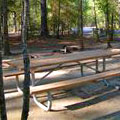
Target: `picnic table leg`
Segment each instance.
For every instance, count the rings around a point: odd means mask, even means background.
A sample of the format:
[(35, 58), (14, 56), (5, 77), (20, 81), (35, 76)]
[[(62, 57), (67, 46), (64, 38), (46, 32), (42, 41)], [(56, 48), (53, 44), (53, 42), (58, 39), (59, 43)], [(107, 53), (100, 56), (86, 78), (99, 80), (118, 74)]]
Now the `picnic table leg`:
[(40, 81), (44, 79), (54, 71), (55, 70), (53, 70), (49, 72), (41, 78), (40, 79), (39, 81), (33, 83), (35, 84), (35, 85), (39, 83)]
[(98, 73), (98, 66), (99, 64), (98, 59), (96, 59), (96, 73)]
[(59, 64), (58, 66), (51, 70), (45, 75), (41, 78), (40, 79), (39, 81), (34, 82), (34, 85), (38, 84), (40, 81), (44, 79), (53, 72), (63, 65), (64, 64)]
[[(107, 58), (103, 57), (103, 73), (106, 69), (106, 59)], [(103, 81), (108, 88), (110, 86), (110, 84), (106, 79), (104, 80)]]
[(37, 105), (39, 107), (46, 111), (50, 111), (52, 106), (52, 97), (50, 92), (48, 92), (47, 94), (48, 100), (47, 98), (47, 102), (48, 103), (44, 104), (39, 101), (38, 100), (35, 94), (33, 95), (33, 99), (34, 101)]
[(80, 70), (82, 78), (84, 75), (84, 71), (83, 70), (84, 64), (81, 64), (80, 62), (76, 62), (80, 65)]
[(81, 66), (81, 76), (85, 76), (83, 74), (83, 66), (84, 66), (91, 69), (92, 71), (93, 69), (96, 73), (100, 73), (99, 69), (98, 71), (98, 67), (99, 63), (98, 65), (99, 61), (97, 60), (96, 60), (96, 68), (94, 68), (84, 63), (85, 64), (80, 64)]
[[(52, 104), (52, 96), (50, 92), (47, 92), (47, 102), (48, 103), (44, 104), (39, 101), (38, 100), (36, 95), (35, 94), (31, 95), (33, 96), (34, 103), (35, 102), (38, 106), (39, 107), (45, 110), (46, 111), (47, 111), (51, 110)], [(35, 82), (35, 75), (34, 71), (31, 71), (32, 79), (31, 78), (32, 82), (32, 86), (35, 86), (38, 82)], [(55, 70), (59, 68), (59, 67), (63, 65), (61, 64), (59, 65), (54, 69), (49, 72), (44, 76), (41, 78), (39, 82), (49, 75), (51, 73)]]
[(104, 56), (103, 61), (103, 73), (106, 69), (106, 58)]
[(19, 82), (19, 77), (20, 76), (16, 75), (16, 84), (18, 92), (22, 92), (23, 94), (23, 92), (20, 87)]
[(35, 84), (35, 73), (33, 72), (31, 72), (31, 81), (33, 87)]
[[(51, 109), (52, 105), (52, 96), (50, 92), (48, 92), (47, 95), (47, 104), (44, 104), (39, 101), (38, 100), (36, 95), (35, 94), (31, 96), (33, 96), (34, 103), (35, 102), (38, 106), (39, 107), (43, 109), (43, 110), (48, 111)], [(35, 73), (33, 72), (31, 72), (32, 77), (31, 81), (32, 79), (32, 86), (35, 86)]]
[(81, 76), (84, 76), (84, 72), (83, 69), (84, 65), (82, 64), (80, 64), (81, 68)]
[(110, 86), (109, 82), (105, 79), (103, 81), (105, 85), (105, 86), (109, 87)]

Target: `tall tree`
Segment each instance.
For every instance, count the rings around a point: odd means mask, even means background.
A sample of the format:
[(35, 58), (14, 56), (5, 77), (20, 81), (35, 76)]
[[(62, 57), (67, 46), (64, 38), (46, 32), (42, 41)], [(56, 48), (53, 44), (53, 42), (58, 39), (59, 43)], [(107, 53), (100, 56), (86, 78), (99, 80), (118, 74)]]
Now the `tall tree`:
[(60, 36), (60, 16), (61, 4), (61, 0), (59, 0), (58, 3), (58, 19), (57, 32), (57, 37), (59, 40)]
[(96, 34), (97, 42), (100, 42), (98, 31), (98, 28), (97, 17), (96, 11), (95, 0), (93, 0), (93, 4), (94, 8), (93, 6), (94, 12), (94, 18), (96, 29)]
[(83, 36), (83, 0), (78, 0), (78, 6), (79, 4), (78, 9), (78, 36), (79, 34), (82, 38)]
[(41, 0), (41, 36), (47, 37), (48, 36), (48, 32), (47, 19), (47, 7), (46, 3), (47, 5), (46, 0)]
[[(15, 34), (17, 31), (17, 15), (15, 9), (13, 12), (13, 17), (14, 29)], [(14, 3), (15, 6), (15, 0), (13, 1)]]
[(9, 43), (8, 30), (8, 9), (7, 5), (8, 7), (7, 0), (2, 0), (2, 15), (3, 21), (2, 19), (3, 25), (3, 39), (4, 51), (4, 55), (10, 55), (10, 48)]
[(119, 29), (120, 27), (120, 1), (118, 0), (117, 1), (118, 5), (118, 9), (119, 21)]
[(23, 107), (21, 120), (27, 120), (29, 111), (29, 104), (30, 90), (29, 85), (30, 87), (30, 63), (27, 49), (27, 45), (28, 33), (28, 28), (29, 20), (28, 22), (29, 18), (29, 0), (23, 0), (23, 14), (22, 29), (22, 35), (23, 49), (23, 53), (24, 67), (24, 71), (25, 75), (24, 76), (23, 91)]
[(106, 18), (106, 25), (107, 39), (107, 48), (111, 48), (113, 46), (111, 46), (110, 33), (110, 19), (109, 21), (110, 15), (109, 6), (109, 2), (110, 1), (106, 0), (106, 10), (105, 14)]
[(111, 24), (110, 37), (110, 41), (113, 41), (114, 33), (114, 16), (112, 12), (111, 17)]
[(0, 119), (3, 120), (7, 120), (6, 109), (6, 107), (4, 106), (6, 106), (5, 102), (4, 89), (3, 78), (2, 65), (2, 40), (1, 27), (1, 0), (0, 1)]
[(81, 38), (80, 41), (81, 50), (84, 50), (84, 43), (82, 38), (83, 36), (83, 0), (78, 0), (78, 36), (82, 37)]

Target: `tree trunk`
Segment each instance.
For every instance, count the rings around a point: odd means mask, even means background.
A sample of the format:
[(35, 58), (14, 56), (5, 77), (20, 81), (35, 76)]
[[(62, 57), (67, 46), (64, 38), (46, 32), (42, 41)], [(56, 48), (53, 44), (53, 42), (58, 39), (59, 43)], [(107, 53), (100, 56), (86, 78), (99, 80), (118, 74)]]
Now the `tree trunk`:
[(48, 32), (47, 19), (47, 13), (46, 0), (41, 0), (41, 36), (46, 37), (48, 37)]
[(114, 16), (112, 12), (111, 19), (111, 28), (110, 37), (110, 41), (113, 41), (114, 29)]
[(95, 0), (93, 0), (94, 5), (93, 10), (94, 8), (94, 17), (96, 29), (96, 34), (97, 42), (100, 42), (98, 31), (98, 29), (97, 18), (96, 11)]
[[(35, 18), (37, 14), (37, 1), (35, 0), (34, 3), (34, 8), (33, 17)], [(37, 20), (33, 19), (33, 23), (34, 27), (33, 27), (35, 31), (36, 29), (36, 25), (37, 27), (36, 22), (36, 21)]]
[(4, 55), (10, 55), (10, 48), (9, 43), (8, 30), (8, 22), (7, 24), (8, 18), (8, 11), (7, 4), (7, 0), (2, 0), (2, 17), (3, 15), (2, 19), (3, 18), (2, 22), (3, 22), (2, 26), (3, 24), (3, 39), (4, 51)]
[(14, 10), (13, 14), (14, 18), (13, 16), (14, 24), (14, 31), (16, 34), (17, 30), (17, 21), (16, 16), (17, 18), (16, 13)]
[(79, 0), (78, 6), (79, 4), (78, 9), (78, 36), (81, 37), (80, 42), (81, 50), (84, 50), (84, 46), (83, 37), (83, 0)]
[(60, 37), (60, 14), (61, 6), (60, 8), (61, 2), (61, 0), (57, 1), (59, 2), (58, 5), (58, 20), (57, 33), (57, 39), (61, 38)]
[(118, 0), (118, 9), (119, 21), (119, 29), (120, 27), (120, 1)]
[(62, 27), (61, 35), (64, 36), (64, 24), (62, 24), (61, 29)]
[(25, 72), (24, 76), (23, 91), (23, 107), (21, 120), (27, 120), (29, 111), (29, 104), (30, 90), (29, 85), (30, 87), (30, 63), (28, 54), (27, 49), (27, 45), (28, 33), (27, 35), (28, 31), (28, 23), (29, 25), (28, 21), (29, 17), (28, 19), (29, 15), (29, 0), (23, 0), (23, 13), (24, 13), (22, 25), (22, 36), (23, 48), (23, 52), (24, 68), (24, 72)]
[[(4, 87), (3, 78), (2, 65), (2, 53), (0, 50), (0, 119), (3, 120), (7, 120), (6, 109), (5, 99), (4, 92)], [(1, 38), (0, 37), (0, 39), (1, 39)]]
[(106, 24), (107, 38), (107, 48), (111, 48), (112, 47), (110, 41), (110, 27), (109, 14), (109, 5), (108, 0), (106, 0)]
[(53, 35), (56, 36), (56, 26), (54, 22), (53, 27)]
[(1, 0), (0, 1), (0, 120), (7, 120), (6, 109), (5, 99), (4, 92), (4, 88), (3, 77), (2, 64), (2, 40), (1, 27)]

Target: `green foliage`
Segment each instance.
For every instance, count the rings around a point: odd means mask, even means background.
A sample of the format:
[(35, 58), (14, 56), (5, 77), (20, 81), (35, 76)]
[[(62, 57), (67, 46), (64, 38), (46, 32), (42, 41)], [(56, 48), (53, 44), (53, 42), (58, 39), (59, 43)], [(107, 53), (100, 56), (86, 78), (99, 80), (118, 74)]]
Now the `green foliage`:
[[(78, 0), (60, 0), (60, 17), (59, 14), (59, 0), (47, 0), (48, 19), (48, 26), (50, 33), (52, 30), (52, 32), (57, 30), (57, 26), (60, 21), (60, 30), (62, 27), (63, 25), (64, 30), (68, 30), (70, 26), (70, 28), (77, 28), (78, 14)], [(105, 26), (104, 24), (106, 9), (107, 1), (108, 1), (109, 6), (109, 10), (110, 14), (113, 13), (114, 13), (114, 22), (116, 27), (118, 27), (119, 21), (119, 11), (118, 2), (117, 0), (95, 0), (97, 17), (99, 27), (103, 27)], [(41, 0), (31, 0), (30, 3), (30, 25), (31, 31), (38, 30), (36, 31), (40, 30), (41, 16), (41, 11), (40, 4)], [(17, 14), (16, 18), (17, 20), (17, 26), (19, 31), (21, 24), (21, 17), (22, 7), (21, 0), (8, 0), (9, 19), (9, 29), (11, 32), (13, 28), (14, 30), (13, 12), (15, 11)], [(94, 22), (93, 5), (93, 0), (83, 0), (83, 16), (84, 26), (94, 26)], [(60, 20), (58, 19), (59, 17), (60, 19)]]

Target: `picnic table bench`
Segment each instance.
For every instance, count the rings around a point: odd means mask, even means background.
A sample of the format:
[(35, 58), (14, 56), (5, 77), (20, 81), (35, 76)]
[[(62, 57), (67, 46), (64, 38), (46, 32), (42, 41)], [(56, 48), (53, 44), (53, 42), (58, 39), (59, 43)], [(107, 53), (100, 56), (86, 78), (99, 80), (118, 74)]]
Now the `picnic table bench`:
[[(35, 59), (30, 61), (30, 71), (32, 76), (31, 81), (32, 81), (31, 94), (32, 95), (34, 100), (37, 105), (45, 110), (49, 110), (51, 109), (52, 99), (50, 92), (50, 91), (54, 90), (70, 88), (84, 83), (98, 80), (109, 77), (119, 75), (119, 69), (115, 70), (107, 71), (105, 71), (106, 58), (108, 58), (115, 55), (119, 55), (120, 53), (120, 49), (108, 49), (110, 50), (105, 50), (87, 51), (74, 53), (61, 55), (56, 57), (55, 56), (46, 58), (44, 59)], [(43, 79), (49, 75), (50, 73), (63, 67), (67, 67), (69, 68), (71, 64), (76, 65), (76, 64), (81, 66), (81, 75), (83, 76), (83, 69), (82, 69), (84, 65), (96, 71), (97, 74), (89, 76), (82, 77), (76, 79), (63, 81), (61, 82), (51, 83), (47, 85), (43, 85), (35, 86), (35, 74), (38, 70), (38, 72), (49, 71), (42, 79)], [(17, 80), (17, 84), (18, 82), (19, 84), (18, 75), (24, 74), (24, 66), (22, 60), (14, 61), (9, 62), (9, 64), (17, 68), (20, 72), (13, 74), (4, 75), (7, 77), (12, 76), (16, 76)], [(46, 105), (43, 104), (38, 101), (36, 95), (37, 94), (41, 93), (42, 92), (47, 92), (48, 94), (48, 104)], [(99, 59), (102, 59), (103, 61), (103, 70), (101, 71), (100, 72), (98, 67), (99, 65)], [(95, 61), (96, 69), (93, 68), (85, 64), (91, 62)], [(17, 89), (20, 91), (22, 90)], [(104, 73), (99, 73), (102, 72)]]
[[(52, 104), (52, 94), (51, 96), (50, 92), (58, 90), (65, 89), (63, 90), (67, 89), (82, 85), (86, 83), (97, 81), (106, 79), (110, 77), (116, 76), (120, 76), (120, 69), (116, 69), (114, 70), (108, 71), (101, 73), (99, 73), (92, 75), (79, 78), (77, 78), (69, 80), (60, 81), (60, 82), (51, 83), (43, 85), (36, 86), (32, 86), (30, 90), (31, 93), (30, 94), (32, 95), (35, 102), (38, 106), (46, 111), (47, 111), (51, 110)], [(36, 96), (38, 94), (43, 93), (46, 92), (48, 93), (48, 97), (47, 104), (44, 104), (39, 101), (38, 100)]]

